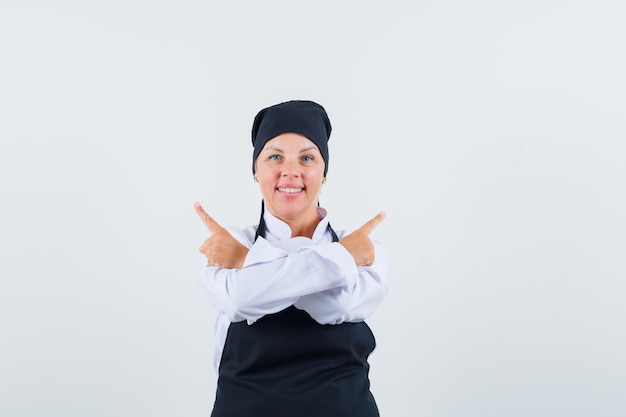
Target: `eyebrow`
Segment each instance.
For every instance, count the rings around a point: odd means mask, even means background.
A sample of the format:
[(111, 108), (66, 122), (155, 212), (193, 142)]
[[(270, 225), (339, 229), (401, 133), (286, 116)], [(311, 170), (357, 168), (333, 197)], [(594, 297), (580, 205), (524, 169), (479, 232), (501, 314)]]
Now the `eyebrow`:
[[(304, 148), (303, 148), (298, 152), (300, 153), (307, 152), (313, 150), (315, 150), (317, 147), (315, 145)], [(284, 153), (284, 151), (278, 147), (270, 146), (264, 149), (267, 151), (268, 150)]]

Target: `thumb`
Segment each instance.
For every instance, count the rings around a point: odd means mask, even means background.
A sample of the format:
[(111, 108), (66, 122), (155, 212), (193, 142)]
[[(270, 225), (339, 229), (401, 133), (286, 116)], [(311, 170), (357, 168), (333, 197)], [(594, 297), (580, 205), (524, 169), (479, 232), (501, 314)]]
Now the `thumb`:
[(384, 219), (386, 217), (386, 213), (383, 211), (378, 214), (373, 218), (366, 222), (366, 223), (358, 229), (369, 235)]
[(202, 206), (197, 202), (194, 203), (194, 208), (198, 216), (205, 225), (209, 231), (213, 234), (217, 232), (223, 228), (202, 208)]

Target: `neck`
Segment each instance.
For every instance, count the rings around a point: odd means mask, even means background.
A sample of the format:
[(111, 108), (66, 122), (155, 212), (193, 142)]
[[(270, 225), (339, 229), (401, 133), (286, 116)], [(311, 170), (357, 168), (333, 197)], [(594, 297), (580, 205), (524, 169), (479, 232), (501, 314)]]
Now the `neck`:
[(319, 219), (315, 218), (315, 222), (309, 222), (305, 224), (297, 224), (286, 222), (289, 226), (292, 231), (292, 237), (305, 236), (303, 237), (312, 238), (313, 234), (316, 228), (319, 223)]

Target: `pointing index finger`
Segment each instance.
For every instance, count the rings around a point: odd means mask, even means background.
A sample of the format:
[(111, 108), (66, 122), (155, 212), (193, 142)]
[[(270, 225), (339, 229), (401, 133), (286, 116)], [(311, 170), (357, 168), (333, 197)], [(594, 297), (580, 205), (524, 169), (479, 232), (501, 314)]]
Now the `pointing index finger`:
[(369, 235), (384, 219), (386, 217), (386, 213), (383, 211), (378, 214), (373, 218), (366, 222), (360, 229), (364, 232)]
[(217, 232), (221, 228), (217, 222), (206, 212), (198, 202), (194, 202), (194, 208), (198, 216), (202, 221), (210, 232), (213, 233)]

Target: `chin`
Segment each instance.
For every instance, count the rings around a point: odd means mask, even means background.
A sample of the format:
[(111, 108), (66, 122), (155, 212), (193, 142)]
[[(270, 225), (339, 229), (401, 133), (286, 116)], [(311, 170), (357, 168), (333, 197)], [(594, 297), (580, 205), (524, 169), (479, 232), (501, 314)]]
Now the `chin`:
[(305, 207), (301, 205), (297, 206), (293, 204), (280, 204), (282, 205), (275, 206), (271, 209), (271, 213), (272, 213), (277, 217), (283, 219), (296, 219), (305, 216), (310, 210), (314, 210), (315, 206), (309, 206)]

